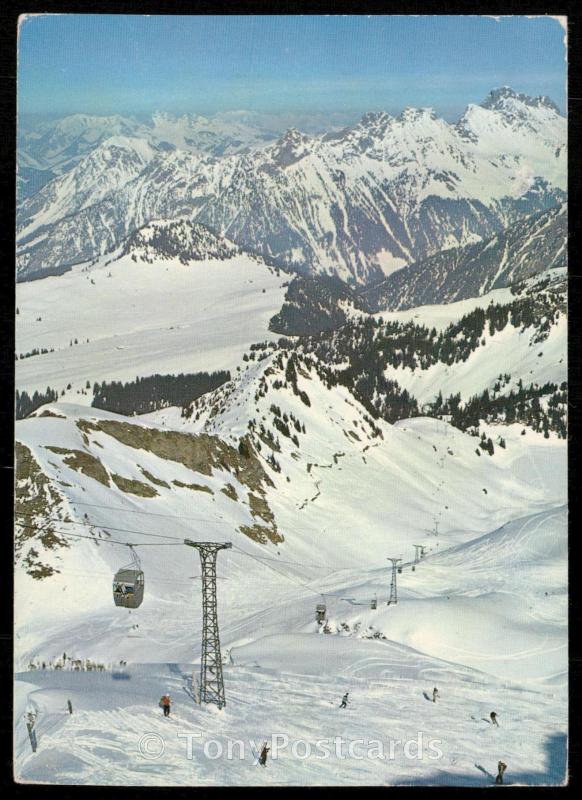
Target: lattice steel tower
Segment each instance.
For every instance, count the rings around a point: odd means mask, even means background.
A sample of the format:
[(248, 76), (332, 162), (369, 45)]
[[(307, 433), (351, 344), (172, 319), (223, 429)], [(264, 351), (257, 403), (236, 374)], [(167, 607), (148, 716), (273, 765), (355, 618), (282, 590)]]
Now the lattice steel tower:
[(232, 548), (232, 543), (196, 542), (186, 539), (184, 544), (196, 548), (199, 552), (202, 570), (202, 610), (203, 614), (201, 663), (200, 678), (200, 703), (214, 703), (220, 708), (226, 706), (217, 613), (217, 600), (216, 569), (218, 550)]
[(397, 564), (403, 559), (399, 558), (396, 559), (392, 558), (387, 559), (392, 562), (392, 575), (390, 589), (390, 596), (387, 605), (396, 604), (398, 603), (397, 594)]

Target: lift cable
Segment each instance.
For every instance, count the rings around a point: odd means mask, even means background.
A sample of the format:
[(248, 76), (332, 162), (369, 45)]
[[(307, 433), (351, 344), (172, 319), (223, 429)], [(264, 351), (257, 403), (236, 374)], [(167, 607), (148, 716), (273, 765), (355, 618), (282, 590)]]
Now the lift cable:
[[(179, 537), (163, 534), (156, 534), (140, 530), (109, 526), (104, 524), (91, 522), (87, 520), (67, 520), (56, 517), (45, 517), (41, 518), (61, 524), (69, 524), (91, 528), (99, 528), (119, 532), (130, 533), (143, 536), (155, 538), (168, 539), (179, 544), (183, 544), (183, 539)], [(327, 568), (331, 565), (315, 562), (306, 563), (279, 559), (268, 556), (255, 556), (259, 559), (303, 567), (312, 568)], [(40, 515), (33, 513), (20, 511), (16, 511), (15, 514), (37, 519)], [(353, 566), (338, 567), (334, 570), (329, 573), (336, 571), (354, 570)], [(359, 570), (354, 571), (368, 572), (371, 567), (363, 567)], [(212, 518), (202, 518), (208, 521), (213, 522)], [(241, 550), (245, 555), (247, 555), (246, 551)], [(114, 541), (109, 538), (108, 541)]]
[[(102, 539), (87, 535), (71, 533), (70, 531), (54, 530), (53, 532), (62, 536), (80, 539), (86, 539), (97, 544), (115, 544), (128, 547), (134, 547), (155, 546), (159, 547), (168, 546), (182, 546), (184, 542), (163, 542), (155, 543), (147, 542), (133, 543), (109, 538)], [(19, 522), (14, 523), (22, 528), (40, 531), (44, 530), (44, 528)]]

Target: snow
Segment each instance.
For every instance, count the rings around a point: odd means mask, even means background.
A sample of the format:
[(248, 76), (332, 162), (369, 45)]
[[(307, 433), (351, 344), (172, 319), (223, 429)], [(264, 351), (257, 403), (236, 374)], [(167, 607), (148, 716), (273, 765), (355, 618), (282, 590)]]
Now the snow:
[(286, 274), (279, 275), (259, 260), (244, 254), (225, 261), (204, 261), (183, 265), (177, 260), (148, 263), (133, 262), (127, 255), (108, 264), (104, 258), (99, 266), (86, 271), (80, 266), (63, 275), (17, 285), (16, 353), (26, 353), (35, 348), (55, 348), (53, 352), (16, 361), (16, 382), (20, 391), (44, 390), (48, 384), (61, 392), (70, 382), (72, 389), (65, 397), (90, 404), (93, 394), (77, 394), (87, 383), (116, 380), (130, 381), (139, 376), (234, 369), (251, 343), (267, 338), (269, 320), (279, 309), (284, 299)]
[(408, 265), (405, 259), (393, 256), (388, 250), (382, 250), (377, 253), (377, 259), (382, 271), (386, 276)]
[[(280, 474), (267, 468), (273, 484), (265, 495), (284, 541), (261, 546), (236, 530), (252, 522), (245, 485), (222, 467), (206, 475), (95, 430), (84, 443), (77, 419), (124, 420), (106, 412), (63, 403), (47, 407), (62, 418), (38, 416), (17, 422), (17, 438), (26, 444), (65, 498), (62, 508), (75, 523), (58, 522), (56, 529), (137, 543), (147, 588), (143, 605), (132, 612), (116, 608), (111, 601), (112, 573), (129, 560), (125, 546), (70, 539), (71, 547), (42, 551), (42, 559), (61, 572), (37, 582), (20, 570), (16, 574), (16, 664), (22, 671), (30, 658), (52, 660), (64, 651), (111, 666), (126, 659), (130, 681), (114, 681), (110, 671), (101, 674), (46, 671), (24, 672), (21, 703), (37, 706), (39, 750), (32, 756), (20, 719), (16, 719), (16, 773), (22, 781), (164, 785), (431, 783), (487, 786), (501, 756), (509, 764), (507, 780), (516, 783), (561, 783), (565, 777), (567, 616), (565, 442), (506, 425), (501, 429), (508, 446), (477, 458), (474, 438), (432, 418), (406, 419), (393, 426), (378, 421), (383, 437), (374, 436), (361, 407), (344, 387), (325, 388), (313, 370), (299, 374), (299, 387), (310, 396), (309, 408), (288, 388), (272, 388), (284, 371), (269, 358), (252, 363), (200, 407), (200, 418), (183, 419), (175, 408), (130, 420), (133, 425), (217, 436), (235, 445), (253, 416), (271, 428), (273, 402), (305, 424), (298, 448), (281, 434)], [(227, 708), (197, 707), (184, 691), (200, 653), (200, 571), (197, 555), (180, 544), (186, 538), (234, 542), (218, 559), (219, 621), (225, 664)], [(427, 740), (440, 739), (441, 759), (408, 759), (397, 747), (394, 759), (316, 758), (315, 746), (322, 738), (415, 740), (420, 731)], [(92, 453), (109, 471), (144, 482), (143, 469), (170, 485), (153, 498), (137, 498), (73, 470), (47, 444)], [(214, 738), (226, 748), (230, 739), (263, 741), (280, 732), (291, 742), (265, 770), (253, 768), (254, 754), (248, 749), (244, 759), (206, 758), (203, 743)], [(387, 555), (404, 559), (397, 606), (386, 607), (390, 577)], [(143, 757), (139, 748), (143, 735), (164, 737), (163, 758)], [(156, 701), (170, 687), (176, 710), (170, 721), (162, 719)], [(314, 609), (324, 596), (331, 635), (322, 634), (314, 619)], [(309, 759), (294, 755), (290, 744), (300, 738), (314, 749)], [(424, 543), (428, 554), (412, 572), (413, 543)], [(191, 760), (178, 733), (197, 733)], [(214, 494), (178, 488), (174, 481), (207, 485)], [(339, 698), (348, 689), (353, 702), (337, 720)], [(482, 720), (493, 708), (500, 714), (500, 730)], [(443, 698), (433, 705), (424, 698), (437, 685)], [(240, 501), (234, 502), (219, 490), (230, 482)], [(254, 397), (261, 377), (267, 381), (267, 395)], [(67, 697), (73, 701), (74, 716), (64, 713)], [(369, 608), (372, 596), (378, 596), (378, 610)]]
[[(500, 757), (508, 764), (507, 784), (556, 785), (566, 781), (568, 710), (567, 442), (515, 425), (480, 425), (496, 446), (492, 456), (478, 449), (478, 439), (430, 417), (374, 423), (345, 386), (326, 387), (315, 369), (300, 361), (297, 394), (286, 379), (286, 353), (265, 351), (264, 360), (241, 362), (251, 343), (272, 339), (268, 321), (280, 309), (289, 277), (247, 253), (184, 264), (175, 259), (134, 260), (119, 249), (91, 264), (79, 264), (64, 275), (17, 285), (17, 353), (43, 347), (54, 352), (15, 361), (18, 390), (57, 388), (61, 399), (16, 424), (16, 440), (26, 446), (60, 498), (47, 514), (21, 515), (16, 529), (14, 775), (22, 783), (172, 786), (245, 785), (491, 785)], [(238, 174), (277, 157), (285, 163), (271, 189), (294, 227), (308, 232), (289, 246), (293, 259), (320, 248), (321, 234), (335, 230), (321, 259), (348, 277), (354, 266), (341, 251), (350, 234), (331, 225), (330, 198), (345, 216), (345, 196), (334, 191), (338, 164), (368, 211), (390, 225), (377, 187), (402, 178), (400, 202), (414, 204), (429, 196), (493, 199), (526, 191), (535, 175), (564, 186), (565, 149), (555, 145), (565, 141), (565, 121), (543, 102), (524, 113), (524, 102), (507, 90), (498, 109), (471, 106), (457, 126), (449, 126), (429, 109), (407, 109), (397, 118), (371, 114), (336, 138), (306, 137), (294, 130), (257, 156), (203, 157), (224, 142), (228, 152), (253, 141), (257, 131), (243, 113), (218, 120), (157, 114), (147, 134), (123, 117), (110, 121), (118, 134), (104, 141), (101, 121), (79, 115), (62, 124), (62, 137), (82, 130), (99, 145), (44, 190), (46, 205), (30, 203), (29, 233), (123, 186), (128, 212), (147, 221), (177, 194), (182, 210), (206, 192), (241, 186), (232, 202), (242, 210), (256, 198)], [(512, 374), (504, 393), (518, 384), (565, 381), (567, 322), (563, 313), (543, 343), (510, 325), (486, 339), (465, 362), (414, 370), (389, 368), (386, 375), (426, 404), (440, 391), (468, 397), (492, 386), (500, 372)], [(177, 407), (130, 419), (90, 408), (86, 382), (134, 379), (138, 375), (230, 369), (233, 380), (197, 401), (188, 419)], [(193, 703), (190, 677), (199, 670), (202, 606), (199, 556), (184, 539), (233, 543), (217, 557), (218, 607), (227, 703), (224, 709)], [(155, 454), (145, 433), (204, 436), (208, 448), (237, 444), (261, 425), (280, 442), (273, 450), (281, 472), (269, 467), (267, 435), (253, 456), (269, 478), (253, 490), (226, 456), (199, 471), (176, 449)], [(508, 288), (466, 301), (376, 315), (442, 329), (475, 308), (514, 300)], [(129, 561), (128, 544), (136, 547), (145, 575), (145, 602), (132, 611), (113, 605), (112, 575)], [(154, 497), (139, 496), (78, 471), (56, 447), (98, 460), (105, 472), (155, 488)], [(106, 665), (103, 672), (27, 668), (30, 661), (53, 663), (64, 653)], [(242, 530), (262, 522), (252, 508), (260, 493), (278, 537), (261, 544)], [(67, 545), (46, 543), (23, 524), (50, 523)], [(276, 428), (274, 406), (296, 423), (297, 444)], [(122, 442), (98, 423), (133, 425), (134, 445)], [(398, 604), (387, 605), (392, 574), (388, 558), (399, 558)], [(403, 266), (406, 260), (383, 249), (375, 256), (386, 273)], [(36, 580), (25, 567), (31, 552), (55, 573)], [(35, 711), (38, 752), (32, 754), (23, 715)], [(156, 703), (167, 690), (173, 697), (173, 715), (165, 720)], [(266, 769), (255, 764), (257, 751), (266, 740), (272, 748)], [(154, 154), (151, 143), (170, 142), (182, 151)], [(315, 604), (326, 603), (326, 629), (315, 621)], [(242, 757), (228, 757), (234, 741), (241, 741)], [(414, 564), (414, 545), (423, 545), (426, 555)], [(347, 709), (337, 708), (345, 691), (351, 694)], [(492, 709), (499, 713), (499, 729), (488, 721)], [(289, 186), (306, 190), (301, 205)], [(226, 225), (237, 233), (238, 211)], [(152, 185), (139, 182), (144, 166)]]
[[(377, 668), (343, 678), (321, 675), (301, 676), (234, 664), (224, 668), (229, 700), (222, 711), (194, 705), (184, 689), (190, 673), (187, 665), (132, 665), (129, 681), (112, 681), (110, 676), (76, 673), (34, 675), (38, 689), (30, 696), (42, 711), (38, 726), (39, 751), (32, 757), (23, 742), (18, 757), (20, 780), (27, 782), (114, 785), (364, 785), (433, 784), (481, 786), (492, 784), (500, 751), (507, 765), (506, 784), (554, 784), (563, 782), (565, 773), (565, 735), (558, 722), (563, 707), (559, 698), (495, 682), (483, 683), (478, 673), (448, 671), (446, 664), (395, 646), (364, 642), (351, 650), (351, 663), (375, 658)], [(309, 637), (318, 650), (314, 657), (328, 654), (336, 664), (338, 651), (349, 657), (343, 641), (329, 642), (327, 637)], [(174, 705), (170, 718), (165, 720), (157, 706), (158, 697), (169, 687)], [(272, 748), (265, 769), (257, 765), (257, 753), (266, 741)], [(441, 696), (435, 705), (424, 698), (436, 682)], [(282, 654), (295, 654), (294, 641), (278, 641)], [(500, 727), (495, 729), (487, 720), (493, 705), (498, 711)], [(338, 709), (340, 697), (349, 686), (351, 701), (346, 709)], [(65, 713), (66, 698), (72, 699), (74, 715)]]
[[(313, 608), (313, 601), (298, 596), (288, 603), (255, 617), (253, 642), (230, 648), (234, 603), (221, 603), (222, 639), (230, 654), (224, 667), (227, 705), (222, 711), (194, 704), (188, 692), (192, 663), (129, 664), (127, 681), (112, 680), (112, 674), (39, 671), (17, 675), (19, 702), (15, 705), (17, 773), (22, 781), (140, 785), (217, 785), (434, 784), (484, 786), (492, 782), (500, 752), (508, 766), (508, 784), (552, 784), (564, 782), (566, 753), (565, 634), (565, 513), (559, 510), (531, 517), (469, 543), (426, 558), (413, 576), (409, 568), (401, 575), (402, 599), (397, 607), (358, 611), (369, 600), (371, 584), (346, 585), (341, 593), (349, 596), (362, 627), (368, 621), (389, 635), (386, 641), (292, 630)], [(38, 709), (38, 753), (31, 757), (22, 719), (24, 705)], [(267, 770), (254, 770), (256, 755), (265, 740), (273, 747)], [(160, 694), (169, 690), (174, 702), (171, 718), (165, 721), (156, 705)], [(394, 633), (404, 631), (416, 641), (416, 648), (391, 639)], [(351, 692), (346, 712), (337, 707), (345, 690)], [(501, 726), (494, 729), (487, 719), (494, 708)], [(437, 703), (430, 702), (434, 685), (440, 690)], [(74, 715), (66, 713), (66, 699), (72, 700)], [(461, 665), (477, 660), (480, 670)], [(499, 574), (493, 597), (489, 584)], [(353, 624), (348, 610), (341, 618)], [(449, 656), (432, 656), (431, 648)]]
[[(19, 268), (22, 277), (102, 253), (153, 217), (181, 217), (186, 211), (201, 222), (208, 222), (234, 240), (293, 265), (302, 251), (302, 266), (314, 274), (330, 272), (361, 285), (393, 269), (448, 247), (461, 246), (492, 234), (491, 219), (502, 225), (506, 219), (499, 203), (525, 194), (539, 180), (542, 193), (566, 189), (566, 119), (550, 106), (538, 106), (516, 96), (510, 110), (471, 106), (457, 125), (450, 125), (428, 109), (407, 109), (397, 118), (384, 114), (368, 114), (345, 131), (308, 137), (295, 130), (264, 146), (263, 134), (243, 120), (156, 116), (151, 126), (133, 127), (134, 136), (122, 137), (128, 147), (115, 147), (107, 139), (82, 157), (71, 171), (51, 181), (20, 207)], [(23, 237), (43, 234), (43, 245), (32, 246)], [(115, 151), (120, 164), (113, 170), (107, 155)], [(133, 146), (140, 138), (147, 153)]]
[(476, 394), (480, 394), (486, 389), (491, 390), (498, 379), (500, 373), (509, 373), (512, 380), (501, 389), (500, 394), (507, 394), (512, 390), (516, 391), (520, 378), (526, 386), (535, 383), (542, 385), (549, 381), (558, 385), (567, 380), (567, 365), (565, 357), (567, 337), (567, 319), (563, 314), (552, 327), (546, 340), (536, 343), (532, 341), (534, 334), (533, 329), (523, 331), (508, 324), (502, 331), (490, 336), (487, 330), (484, 336), (485, 343), (472, 352), (466, 360), (449, 365), (439, 362), (423, 370), (389, 366), (385, 371), (386, 377), (397, 381), (402, 389), (406, 389), (422, 404), (433, 401), (440, 390), (445, 398), (459, 392), (464, 401)]
[(413, 321), (430, 329), (444, 330), (450, 324), (457, 321), (477, 308), (485, 309), (492, 303), (503, 305), (514, 301), (515, 297), (509, 288), (496, 289), (480, 296), (445, 304), (425, 305), (401, 311), (383, 311), (373, 314), (374, 317), (390, 321), (405, 323)]

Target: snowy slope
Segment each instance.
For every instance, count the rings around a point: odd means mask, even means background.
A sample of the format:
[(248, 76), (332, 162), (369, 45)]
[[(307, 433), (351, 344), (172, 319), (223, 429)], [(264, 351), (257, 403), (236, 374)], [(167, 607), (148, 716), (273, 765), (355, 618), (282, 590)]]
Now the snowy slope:
[[(503, 430), (509, 445), (493, 457), (477, 458), (474, 438), (434, 420), (420, 419), (372, 428), (365, 413), (344, 388), (326, 389), (313, 372), (299, 381), (311, 402), (309, 409), (290, 388), (273, 388), (281, 373), (275, 367), (265, 378), (266, 394), (255, 400), (256, 388), (269, 365), (269, 359), (249, 368), (238, 380), (197, 401), (200, 418), (183, 419), (172, 409), (132, 420), (128, 439), (101, 422), (117, 417), (92, 409), (87, 419), (96, 419), (96, 428), (79, 428), (75, 421), (88, 415), (80, 406), (49, 406), (60, 417), (38, 416), (17, 423), (17, 439), (25, 444), (62, 497), (50, 517), (69, 515), (82, 526), (54, 522), (55, 530), (88, 533), (88, 523), (135, 530), (127, 541), (145, 541), (137, 532), (168, 536), (172, 542), (195, 534), (210, 538), (232, 537), (237, 549), (223, 555), (230, 580), (224, 588), (226, 604), (242, 594), (238, 580), (256, 580), (256, 566), (240, 552), (271, 558), (275, 573), (259, 563), (261, 579), (279, 585), (282, 565), (292, 579), (282, 592), (301, 592), (313, 606), (314, 586), (302, 588), (303, 581), (321, 581), (326, 572), (341, 570), (331, 583), (349, 588), (351, 570), (378, 569), (379, 552), (411, 557), (413, 544), (423, 540), (440, 520), (440, 547), (465, 542), (516, 518), (563, 502), (564, 442), (531, 434), (533, 439)], [(110, 571), (124, 559), (123, 548), (78, 540), (72, 547), (40, 550), (39, 561), (64, 572), (38, 582), (26, 575), (18, 579), (34, 589), (29, 597), (19, 594), (18, 611), (22, 653), (57, 653), (77, 636), (86, 641), (87, 655), (102, 659), (115, 652), (140, 660), (151, 659), (150, 635), (164, 640), (166, 657), (182, 661), (192, 649), (182, 615), (170, 624), (174, 603), (191, 596), (193, 562), (178, 550), (165, 555), (162, 575), (157, 567), (161, 553), (154, 547), (143, 548), (144, 565), (154, 580), (139, 616), (144, 638), (126, 641), (128, 628), (109, 598)], [(180, 448), (184, 434), (211, 435), (235, 448), (253, 418), (264, 421), (264, 434), (257, 425), (250, 433), (267, 477), (253, 493), (264, 498), (268, 508), (253, 506), (248, 487), (234, 473), (232, 464), (204, 475), (180, 455), (169, 462), (158, 447), (143, 445), (142, 426), (154, 426), (162, 439)], [(86, 453), (114, 475), (148, 485), (153, 497), (134, 496), (111, 479), (105, 484), (69, 465), (70, 450)], [(300, 448), (276, 429), (271, 405), (301, 421), (307, 432), (298, 434)], [(29, 619), (29, 608), (40, 608), (57, 590), (61, 598), (62, 630), (39, 615)], [(174, 580), (179, 590), (163, 601), (169, 627), (159, 634), (157, 600)], [(256, 593), (242, 591), (251, 620), (230, 640), (242, 641), (255, 627), (250, 610), (257, 605)], [(551, 482), (537, 481), (522, 470), (523, 459), (555, 477)], [(273, 451), (282, 472), (276, 472), (266, 460), (272, 450), (266, 443), (272, 435), (279, 446)], [(90, 634), (79, 597), (91, 600)], [(220, 491), (228, 482), (236, 489), (237, 502)], [(208, 487), (212, 492), (180, 487), (172, 481)], [(301, 609), (290, 612), (307, 622), (313, 613)], [(245, 534), (235, 530), (243, 525), (260, 527)], [(74, 590), (70, 570), (79, 574), (80, 583)], [(87, 584), (82, 575), (94, 574), (95, 584)], [(22, 558), (26, 560), (27, 544), (23, 542)], [(171, 438), (173, 429), (183, 435)]]
[(287, 276), (199, 226), (178, 222), (172, 225), (153, 223), (136, 234), (114, 256), (86, 269), (80, 266), (63, 275), (17, 285), (16, 349), (18, 354), (30, 353), (36, 347), (50, 352), (16, 361), (16, 381), (18, 389), (31, 391), (51, 385), (61, 392), (70, 384), (74, 401), (90, 401), (92, 397), (78, 394), (88, 381), (132, 380), (139, 376), (234, 368), (251, 343), (268, 335), (268, 323), (283, 301)]
[[(325, 387), (314, 366), (299, 358), (292, 380), (287, 353), (266, 348), (229, 383), (195, 401), (189, 419), (174, 408), (131, 419), (67, 404), (53, 404), (16, 424), (20, 448), (17, 481), (16, 669), (68, 655), (105, 664), (104, 674), (25, 670), (18, 684), (15, 724), (17, 776), (30, 781), (87, 783), (166, 784), (362, 784), (434, 783), (488, 785), (501, 754), (509, 765), (509, 783), (561, 783), (565, 771), (566, 699), (565, 441), (504, 425), (505, 448), (496, 448), (494, 457), (475, 455), (475, 439), (435, 419), (419, 418), (394, 425), (372, 420), (344, 386)], [(219, 613), (227, 696), (225, 711), (193, 706), (187, 691), (200, 649), (200, 570), (197, 554), (182, 543), (185, 538), (233, 542), (218, 560)], [(419, 734), (440, 741), (441, 758), (410, 759), (397, 749), (393, 759), (317, 758), (315, 747), (322, 738), (413, 740)], [(205, 758), (202, 743), (207, 738), (263, 741), (278, 733), (310, 743), (313, 757), (299, 760), (289, 747), (257, 775), (251, 748), (242, 760)], [(146, 575), (145, 601), (135, 612), (116, 608), (111, 599), (111, 575), (129, 560), (126, 543), (135, 544)], [(403, 558), (397, 607), (386, 607), (391, 573), (386, 556)], [(38, 709), (38, 753), (30, 755), (22, 715), (27, 707)], [(165, 750), (161, 759), (140, 755), (142, 736), (162, 736)], [(167, 688), (174, 696), (174, 718), (163, 721), (156, 703)], [(315, 603), (326, 600), (329, 636), (314, 621)], [(176, 733), (202, 733), (190, 759)], [(111, 666), (128, 660), (129, 681), (112, 681)], [(349, 688), (352, 701), (343, 717), (336, 719), (340, 695)], [(422, 543), (428, 554), (412, 572), (413, 544)], [(483, 720), (493, 708), (501, 715), (499, 731)], [(426, 699), (436, 684), (443, 698), (434, 704)], [(297, 445), (279, 426), (286, 418)], [(66, 699), (72, 699), (75, 714), (65, 715)], [(238, 450), (244, 437), (248, 454)], [(369, 609), (375, 594), (379, 609)]]
[[(60, 417), (37, 417), (18, 423), (17, 432), (66, 499), (63, 508), (83, 526), (60, 522), (55, 528), (104, 538), (107, 524), (110, 538), (153, 543), (148, 532), (176, 547), (138, 547), (146, 575), (146, 600), (136, 612), (115, 609), (110, 598), (111, 572), (128, 558), (124, 547), (69, 539), (70, 546), (42, 553), (61, 572), (39, 581), (17, 571), (17, 664), (58, 658), (62, 652), (112, 665), (121, 657), (129, 662), (130, 681), (112, 681), (110, 673), (24, 672), (16, 712), (17, 773), (23, 780), (109, 783), (144, 784), (333, 783), (437, 783), (484, 786), (492, 780), (500, 750), (509, 766), (509, 783), (561, 783), (565, 773), (565, 621), (564, 511), (548, 510), (520, 520), (527, 508), (550, 509), (563, 500), (564, 444), (510, 434), (502, 459), (476, 459), (470, 438), (435, 420), (407, 421), (395, 427), (381, 425), (385, 439), (365, 443), (362, 412), (349, 398), (316, 386), (303, 378), (313, 404), (302, 412), (307, 431), (300, 454), (284, 446), (277, 455), (291, 482), (270, 470), (274, 485), (265, 492), (285, 541), (262, 546), (234, 530), (249, 517), (249, 509), (218, 491), (229, 482), (243, 501), (246, 489), (228, 465), (205, 475), (143, 449), (130, 448), (103, 431), (87, 429), (87, 443), (73, 421), (86, 415), (83, 409), (64, 405), (50, 407)], [(178, 543), (182, 536), (233, 541), (234, 549), (219, 555), (219, 608), (228, 707), (222, 712), (194, 706), (186, 690), (200, 647), (200, 590), (197, 557)], [(143, 468), (158, 480), (196, 482), (214, 490), (214, 494), (152, 484), (160, 494), (150, 499), (135, 497), (65, 467), (62, 455), (44, 449), (50, 441), (95, 455), (112, 472), (144, 481)], [(393, 759), (316, 758), (316, 741), (339, 735), (346, 740), (416, 740), (420, 730), (425, 741), (439, 739), (440, 759), (408, 759), (397, 749)], [(255, 757), (249, 745), (244, 759), (209, 761), (202, 750), (205, 739), (263, 741), (278, 733), (309, 742), (314, 756), (299, 761), (287, 747), (259, 776), (251, 768)], [(384, 564), (385, 552), (409, 561), (400, 577), (400, 605), (386, 608), (390, 571)], [(208, 429), (234, 429), (237, 412), (244, 415), (244, 394), (236, 393)], [(30, 755), (21, 715), (28, 706), (39, 710), (37, 755)], [(270, 391), (259, 400), (259, 411), (274, 401), (299, 414), (290, 390)], [(140, 740), (153, 733), (165, 740), (163, 759), (140, 755)], [(164, 722), (156, 706), (159, 695), (169, 689), (174, 699), (174, 718)], [(323, 635), (312, 616), (324, 592), (331, 634)], [(326, 441), (332, 456), (307, 472), (308, 453)], [(423, 542), (430, 551), (414, 573), (410, 569), (413, 542)], [(201, 733), (190, 760), (177, 733)], [(349, 688), (352, 698), (345, 717), (335, 718), (340, 695)], [(318, 416), (322, 391), (326, 392), (335, 414)], [(501, 715), (499, 731), (482, 720), (494, 708)], [(169, 434), (171, 412), (160, 412), (157, 429)], [(441, 525), (437, 539), (427, 531), (439, 509)], [(94, 425), (116, 420), (111, 414), (93, 413)], [(442, 695), (436, 706), (426, 700), (435, 684)], [(342, 434), (348, 425), (359, 431), (362, 442)], [(73, 699), (74, 716), (65, 714), (66, 699)], [(368, 609), (372, 595), (378, 596), (378, 611)], [(531, 465), (526, 475), (519, 466), (523, 458)], [(540, 482), (531, 482), (531, 467), (540, 474)], [(509, 519), (507, 527), (481, 535)]]
[[(506, 784), (563, 784), (566, 771), (566, 741), (563, 695), (548, 695), (508, 685), (394, 645), (344, 640), (334, 637), (307, 637), (312, 641), (311, 656), (302, 648), (308, 663), (345, 664), (347, 660), (354, 669), (346, 677), (319, 673), (308, 676), (257, 668), (255, 664), (228, 665), (224, 668), (228, 697), (226, 709), (217, 714), (212, 707), (194, 705), (186, 692), (190, 672), (189, 665), (135, 665), (130, 669), (131, 681), (112, 681), (110, 676), (91, 673), (23, 673), (20, 687), (22, 712), (27, 704), (40, 712), (37, 723), (39, 751), (32, 757), (22, 717), (18, 714), (16, 773), (25, 782), (85, 784), (204, 786), (259, 785), (450, 785), (486, 787), (493, 784), (500, 750), (507, 764)], [(165, 720), (156, 706), (159, 695), (169, 689), (175, 702), (170, 720)], [(279, 637), (280, 656), (296, 656), (296, 641)], [(256, 765), (257, 753), (266, 741), (272, 747), (266, 769)], [(437, 705), (426, 701), (423, 692), (431, 692), (435, 682), (442, 693)], [(338, 710), (339, 698), (349, 686), (352, 702), (345, 711)], [(486, 720), (493, 706), (498, 710), (501, 728), (493, 728)], [(66, 712), (66, 700), (71, 698), (75, 712), (71, 717)], [(239, 657), (248, 663), (248, 656), (243, 649)]]
[(563, 204), (517, 222), (509, 229), (483, 242), (459, 248), (448, 249), (398, 271), (379, 284), (362, 293), (374, 309), (402, 309), (427, 304), (447, 303), (479, 295), (498, 288), (511, 285), (538, 273), (567, 266), (567, 206)]
[(460, 393), (463, 400), (493, 387), (502, 371), (512, 376), (501, 391), (506, 394), (515, 389), (521, 379), (526, 384), (535, 383), (542, 385), (548, 382), (559, 384), (567, 380), (567, 343), (568, 325), (567, 318), (564, 314), (552, 327), (546, 340), (536, 344), (536, 329), (522, 330), (509, 326), (491, 336), (487, 331), (483, 337), (484, 344), (471, 353), (467, 359), (450, 365), (440, 362), (423, 369), (387, 366), (385, 373), (388, 378), (396, 380), (402, 389), (406, 389), (421, 403), (432, 402), (441, 390), (444, 396)]

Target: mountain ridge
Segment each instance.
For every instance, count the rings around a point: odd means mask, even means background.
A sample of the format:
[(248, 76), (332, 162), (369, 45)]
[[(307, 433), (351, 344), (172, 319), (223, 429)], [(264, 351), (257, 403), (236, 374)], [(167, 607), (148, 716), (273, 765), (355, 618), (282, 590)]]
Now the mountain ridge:
[[(177, 150), (156, 153), (136, 177), (111, 191), (90, 208), (79, 208), (75, 197), (60, 198), (57, 213), (50, 183), (20, 207), (19, 273), (23, 280), (33, 269), (55, 267), (66, 255), (69, 262), (88, 260), (105, 252), (150, 219), (187, 216), (228, 237), (242, 247), (277, 260), (282, 265), (304, 274), (335, 274), (348, 283), (366, 285), (399, 267), (442, 250), (487, 238), (507, 226), (508, 220), (540, 211), (565, 197), (566, 120), (546, 103), (524, 103), (515, 92), (509, 99), (512, 111), (473, 106), (464, 114), (462, 126), (449, 124), (428, 109), (405, 109), (397, 119), (387, 114), (365, 114), (357, 124), (329, 134), (309, 136), (292, 129), (263, 147), (246, 152), (218, 157)], [(48, 215), (50, 225), (41, 224)]]

